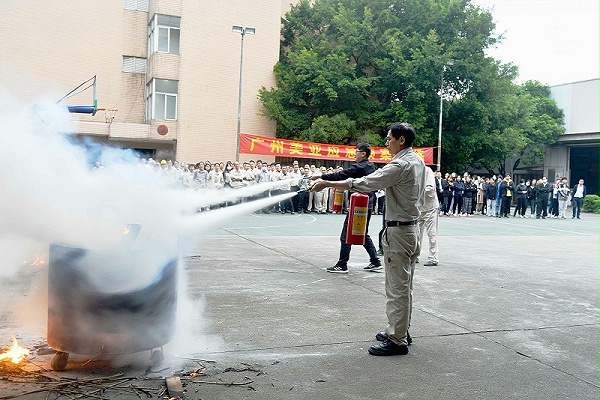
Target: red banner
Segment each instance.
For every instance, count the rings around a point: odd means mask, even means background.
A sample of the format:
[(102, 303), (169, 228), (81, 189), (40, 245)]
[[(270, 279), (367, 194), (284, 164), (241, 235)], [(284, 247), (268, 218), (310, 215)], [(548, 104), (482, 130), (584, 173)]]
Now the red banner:
[[(281, 139), (277, 138), (246, 134), (240, 134), (240, 153), (249, 154), (316, 159), (346, 161), (355, 161), (356, 146), (352, 146), (325, 144)], [(369, 160), (376, 163), (386, 163), (390, 161), (393, 156), (386, 147), (372, 147), (371, 154)], [(434, 147), (413, 147), (413, 149), (424, 161), (428, 165), (433, 165)]]

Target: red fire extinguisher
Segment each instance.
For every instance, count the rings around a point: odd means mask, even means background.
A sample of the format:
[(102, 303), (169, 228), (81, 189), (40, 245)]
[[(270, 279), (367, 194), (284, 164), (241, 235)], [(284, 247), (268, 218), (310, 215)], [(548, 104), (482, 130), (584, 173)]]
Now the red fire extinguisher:
[(369, 200), (369, 196), (363, 193), (353, 193), (350, 197), (350, 206), (348, 216), (348, 222), (346, 238), (346, 244), (364, 245), (366, 236), (368, 215)]
[(335, 188), (334, 187), (333, 194), (333, 202), (332, 211), (334, 212), (338, 212), (338, 213), (342, 212), (344, 199), (344, 195), (345, 191), (339, 190)]

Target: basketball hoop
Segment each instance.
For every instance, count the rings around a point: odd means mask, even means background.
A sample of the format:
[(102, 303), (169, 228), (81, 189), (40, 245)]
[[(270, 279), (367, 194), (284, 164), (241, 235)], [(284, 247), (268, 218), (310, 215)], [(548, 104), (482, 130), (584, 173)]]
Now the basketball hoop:
[(105, 123), (110, 124), (114, 121), (118, 109), (114, 108), (98, 108), (98, 111), (104, 111), (105, 121)]

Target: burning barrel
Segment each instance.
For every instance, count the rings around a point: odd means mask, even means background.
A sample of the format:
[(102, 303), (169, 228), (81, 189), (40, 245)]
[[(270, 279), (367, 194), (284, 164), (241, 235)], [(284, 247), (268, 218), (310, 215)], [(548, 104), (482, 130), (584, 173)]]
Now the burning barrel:
[[(177, 256), (167, 257), (167, 261), (154, 271), (152, 276), (144, 281), (143, 286), (113, 285), (98, 285), (98, 279), (89, 268), (90, 259), (94, 260), (94, 250), (51, 245), (49, 253), (48, 310), (47, 343), (58, 352), (52, 361), (52, 369), (63, 370), (67, 364), (69, 353), (88, 355), (125, 354), (150, 350), (152, 362), (162, 361), (162, 346), (171, 340), (174, 328), (177, 299)], [(121, 251), (128, 251), (126, 245)]]

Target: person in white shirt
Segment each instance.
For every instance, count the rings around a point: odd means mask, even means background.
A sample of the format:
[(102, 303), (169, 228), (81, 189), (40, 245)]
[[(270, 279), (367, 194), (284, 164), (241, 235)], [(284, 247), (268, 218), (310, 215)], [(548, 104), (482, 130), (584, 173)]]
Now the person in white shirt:
[(256, 178), (251, 165), (247, 162), (243, 163), (243, 171), (242, 169), (243, 180), (244, 186), (250, 186), (256, 183)]
[(196, 169), (193, 176), (193, 187), (197, 190), (199, 190), (207, 188), (208, 173), (205, 169), (204, 166), (204, 162), (198, 162), (196, 165)]
[[(294, 162), (292, 170), (287, 173), (286, 179), (292, 179), (290, 188), (290, 192), (294, 192), (297, 193), (300, 189), (299, 184), (302, 174), (299, 168), (299, 164), (296, 162)], [(291, 198), (291, 202), (293, 206), (291, 212), (293, 214), (300, 211), (299, 198), (298, 194), (297, 194)]]
[[(276, 182), (281, 181), (285, 179), (285, 177), (281, 168), (281, 163), (276, 163), (273, 168), (273, 169), (270, 173), (271, 181)], [(282, 184), (274, 186), (272, 190), (271, 189), (272, 196), (277, 196), (285, 193), (285, 185)], [(284, 213), (284, 208), (282, 202), (273, 205), (273, 211), (278, 212)]]
[(584, 199), (587, 194), (586, 188), (584, 184), (584, 180), (580, 179), (577, 185), (571, 189), (572, 195), (573, 210), (572, 211), (572, 219), (576, 218), (580, 220), (580, 214)]
[(208, 177), (208, 187), (214, 189), (222, 189), (224, 186), (224, 178), (222, 173), (220, 170), (219, 165), (220, 164), (216, 163), (213, 165), (213, 169), (209, 172)]
[[(317, 192), (311, 192), (311, 194), (314, 193), (314, 198), (315, 208), (318, 214), (322, 214), (326, 213), (327, 209), (327, 205), (329, 200), (329, 194), (328, 187), (322, 190)], [(327, 169), (324, 167), (320, 167), (320, 174), (322, 175), (327, 173)]]
[(240, 164), (237, 160), (233, 164), (233, 168), (229, 173), (229, 181), (232, 188), (237, 189), (238, 189), (244, 186), (244, 178), (245, 174), (240, 168)]

